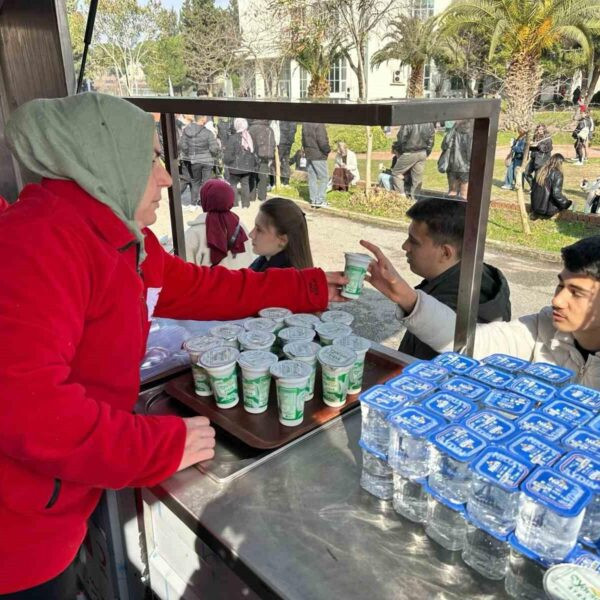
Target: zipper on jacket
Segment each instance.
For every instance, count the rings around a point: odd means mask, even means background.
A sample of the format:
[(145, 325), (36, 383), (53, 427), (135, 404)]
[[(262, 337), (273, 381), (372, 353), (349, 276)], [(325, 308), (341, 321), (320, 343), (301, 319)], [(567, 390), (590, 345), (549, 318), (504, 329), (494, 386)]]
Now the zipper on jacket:
[(54, 488), (51, 496), (48, 502), (45, 507), (45, 509), (49, 509), (57, 503), (58, 497), (60, 493), (62, 482), (60, 478), (54, 478)]

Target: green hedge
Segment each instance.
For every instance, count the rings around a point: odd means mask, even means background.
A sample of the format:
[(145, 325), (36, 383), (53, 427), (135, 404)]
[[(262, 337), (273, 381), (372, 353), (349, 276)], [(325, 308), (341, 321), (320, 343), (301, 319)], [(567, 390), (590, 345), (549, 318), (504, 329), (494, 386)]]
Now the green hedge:
[[(367, 148), (366, 127), (358, 125), (326, 125), (329, 140), (332, 150), (335, 150), (336, 144), (339, 141), (345, 142), (350, 149), (356, 153), (366, 153)], [(376, 126), (372, 127), (373, 141), (373, 151), (390, 150), (394, 140), (391, 138), (387, 138), (381, 127)], [(297, 130), (294, 144), (291, 151), (292, 155), (301, 147), (301, 125)]]

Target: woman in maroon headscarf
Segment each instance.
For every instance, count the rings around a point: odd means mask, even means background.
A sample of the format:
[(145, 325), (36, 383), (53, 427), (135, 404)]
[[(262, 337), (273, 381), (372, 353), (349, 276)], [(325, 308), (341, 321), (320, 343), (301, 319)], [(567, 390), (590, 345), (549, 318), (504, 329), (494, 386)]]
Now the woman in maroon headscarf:
[(204, 184), (200, 191), (200, 200), (203, 212), (192, 221), (188, 223), (189, 227), (185, 234), (187, 260), (201, 266), (222, 266), (232, 269), (236, 269), (248, 267), (252, 261), (253, 257), (251, 246), (246, 230), (240, 221), (238, 216), (230, 211), (234, 204), (235, 192), (231, 185), (224, 180), (212, 179)]

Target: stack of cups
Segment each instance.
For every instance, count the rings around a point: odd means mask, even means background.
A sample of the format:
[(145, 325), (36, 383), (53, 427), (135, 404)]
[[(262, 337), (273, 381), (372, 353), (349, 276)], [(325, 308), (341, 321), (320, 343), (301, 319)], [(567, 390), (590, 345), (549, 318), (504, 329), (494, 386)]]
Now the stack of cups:
[(520, 483), (529, 475), (529, 465), (502, 448), (492, 446), (483, 451), (471, 464), (472, 476), (471, 486), (466, 508), (468, 519), (473, 526), (468, 528), (465, 547), (463, 551), (463, 559), (466, 563), (485, 577), (498, 580), (504, 578), (509, 554), (508, 536), (514, 529), (517, 515)]
[(335, 339), (348, 336), (352, 334), (352, 330), (351, 327), (342, 323), (332, 322), (320, 323), (315, 328), (320, 340), (321, 345), (324, 346), (331, 345)]
[(269, 352), (258, 350), (250, 350), (240, 353), (238, 360), (242, 375), (243, 405), (246, 412), (254, 414), (264, 413), (267, 409), (269, 397), (271, 377), (270, 368), (278, 361), (277, 356)]
[(304, 416), (304, 404), (307, 393), (307, 389), (312, 370), (311, 366), (304, 362), (293, 360), (283, 360), (271, 366), (270, 370), (271, 374), (276, 380), (276, 387), (278, 406), (279, 420), (282, 425), (287, 426), (296, 426), (302, 423)]
[(237, 405), (239, 401), (237, 377), (236, 368), (237, 360), (240, 354), (238, 350), (229, 346), (221, 346), (207, 351), (202, 354), (200, 358), (200, 365), (207, 371), (212, 390), (218, 407), (225, 409), (231, 408)]
[(342, 288), (341, 296), (351, 299), (355, 299), (359, 298), (362, 292), (365, 277), (372, 258), (368, 255), (360, 253), (351, 253), (347, 252), (345, 255), (345, 265), (344, 276), (348, 279), (348, 283)]
[(346, 402), (347, 393), (350, 377), (350, 372), (357, 360), (357, 356), (354, 351), (342, 346), (326, 346), (321, 348), (317, 355), (322, 371), (322, 392), (323, 402), (328, 406), (335, 408), (342, 407)]
[(286, 344), (283, 348), (284, 355), (289, 359), (304, 362), (310, 365), (312, 371), (309, 379), (305, 401), (311, 400), (314, 396), (314, 390), (316, 375), (317, 359), (317, 355), (320, 349), (319, 343), (312, 342), (293, 342)]
[(243, 331), (242, 327), (238, 325), (230, 323), (213, 327), (209, 331), (210, 335), (221, 340), (221, 345), (228, 346), (239, 349), (238, 339), (239, 334)]
[(344, 347), (354, 351), (357, 355), (357, 359), (350, 372), (349, 384), (347, 391), (348, 395), (355, 395), (361, 393), (365, 361), (365, 357), (370, 347), (370, 343), (367, 339), (354, 335), (333, 339), (333, 347)]
[(209, 349), (217, 347), (221, 345), (221, 341), (213, 336), (200, 336), (191, 338), (185, 342), (183, 346), (190, 356), (195, 393), (199, 396), (208, 396), (212, 395), (212, 391), (208, 374), (204, 368), (198, 363), (200, 356)]

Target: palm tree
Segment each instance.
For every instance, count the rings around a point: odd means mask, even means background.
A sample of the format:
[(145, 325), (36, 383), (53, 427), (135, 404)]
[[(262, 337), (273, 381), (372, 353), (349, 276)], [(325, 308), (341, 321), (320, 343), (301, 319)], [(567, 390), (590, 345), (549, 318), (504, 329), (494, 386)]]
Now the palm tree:
[(340, 47), (336, 40), (320, 39), (320, 36), (306, 38), (296, 47), (296, 51), (294, 57), (297, 63), (306, 70), (310, 77), (310, 83), (307, 90), (307, 96), (313, 98), (326, 97), (330, 94), (329, 75), (332, 66), (338, 58), (342, 56), (342, 52)]
[(389, 40), (384, 47), (373, 54), (371, 64), (376, 67), (391, 60), (399, 60), (400, 64), (410, 66), (410, 76), (407, 91), (407, 98), (422, 97), (424, 92), (423, 82), (424, 78), (424, 71), (426, 63), (436, 55), (438, 44), (437, 17), (431, 17), (425, 20), (415, 16), (402, 15), (389, 23), (389, 30), (384, 39)]
[(595, 25), (600, 16), (600, 0), (455, 0), (442, 17), (446, 32), (470, 24), (481, 24), (486, 28), (490, 36), (489, 60), (494, 56), (501, 44), (511, 57), (508, 64), (503, 95), (506, 101), (505, 115), (509, 126), (515, 130), (529, 131), (533, 120), (533, 105), (542, 81), (542, 68), (541, 61), (543, 54), (558, 42), (575, 44), (585, 56), (589, 58), (592, 45), (588, 27)]

